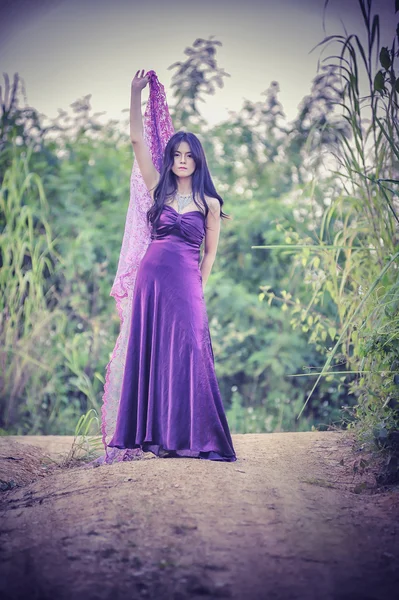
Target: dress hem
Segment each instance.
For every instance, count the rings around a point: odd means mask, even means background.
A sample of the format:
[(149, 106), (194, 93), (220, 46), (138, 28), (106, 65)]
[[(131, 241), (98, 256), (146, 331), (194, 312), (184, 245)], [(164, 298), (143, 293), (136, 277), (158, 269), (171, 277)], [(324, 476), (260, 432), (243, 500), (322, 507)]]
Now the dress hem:
[(236, 455), (223, 455), (216, 451), (212, 450), (208, 451), (204, 451), (189, 449), (170, 449), (166, 448), (161, 444), (156, 444), (149, 442), (143, 442), (143, 443), (130, 446), (125, 446), (114, 444), (107, 444), (108, 447), (122, 449), (140, 449), (144, 452), (151, 452), (156, 456), (162, 458), (193, 458), (229, 462), (233, 462), (237, 461)]

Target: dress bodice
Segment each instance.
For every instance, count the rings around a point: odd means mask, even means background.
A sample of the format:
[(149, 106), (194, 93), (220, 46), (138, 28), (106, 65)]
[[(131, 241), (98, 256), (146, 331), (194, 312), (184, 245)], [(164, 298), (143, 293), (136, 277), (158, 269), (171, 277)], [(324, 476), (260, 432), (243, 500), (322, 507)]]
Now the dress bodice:
[(152, 233), (152, 239), (162, 239), (170, 235), (176, 235), (182, 238), (191, 245), (200, 246), (203, 240), (205, 233), (205, 216), (201, 211), (197, 210), (190, 211), (183, 213), (179, 213), (170, 205), (165, 204), (159, 219), (157, 223), (155, 235)]

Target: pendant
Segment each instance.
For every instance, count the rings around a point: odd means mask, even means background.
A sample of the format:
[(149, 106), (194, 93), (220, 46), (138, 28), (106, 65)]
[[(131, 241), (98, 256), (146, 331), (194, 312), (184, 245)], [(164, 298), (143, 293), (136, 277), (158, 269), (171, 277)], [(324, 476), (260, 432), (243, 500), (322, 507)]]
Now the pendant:
[(193, 200), (193, 194), (191, 193), (187, 195), (182, 195), (177, 192), (176, 191), (175, 195), (178, 205), (178, 212), (181, 213), (185, 207), (189, 205)]

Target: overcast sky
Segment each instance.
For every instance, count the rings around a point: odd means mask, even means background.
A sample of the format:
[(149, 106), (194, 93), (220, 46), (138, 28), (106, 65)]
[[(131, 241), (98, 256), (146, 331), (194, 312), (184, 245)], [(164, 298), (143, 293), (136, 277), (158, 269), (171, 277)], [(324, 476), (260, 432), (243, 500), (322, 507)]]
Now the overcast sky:
[[(203, 115), (212, 125), (228, 116), (228, 110), (239, 110), (244, 98), (254, 101), (263, 99), (262, 93), (274, 79), (281, 87), (280, 99), (288, 119), (294, 118), (298, 104), (310, 90), (311, 80), (315, 75), (319, 52), (308, 53), (324, 36), (322, 25), (324, 0), (141, 0), (0, 0), (0, 69), (11, 77), (16, 71), (24, 79), (29, 104), (50, 118), (57, 117), (57, 109), (70, 110), (71, 103), (87, 94), (92, 94), (91, 103), (94, 112), (107, 111), (103, 120), (128, 118), (121, 111), (129, 107), (130, 81), (139, 68), (155, 70), (167, 91), (174, 71), (167, 70), (173, 62), (185, 59), (184, 50), (198, 37), (208, 38), (212, 34), (224, 44), (217, 52), (218, 65), (232, 75), (225, 79), (225, 86), (199, 105)], [(343, 32), (341, 18), (349, 31), (363, 31), (358, 0), (330, 0), (325, 23), (327, 34)], [(395, 29), (394, 0), (374, 0), (373, 4), (382, 17), (383, 36), (390, 44)]]

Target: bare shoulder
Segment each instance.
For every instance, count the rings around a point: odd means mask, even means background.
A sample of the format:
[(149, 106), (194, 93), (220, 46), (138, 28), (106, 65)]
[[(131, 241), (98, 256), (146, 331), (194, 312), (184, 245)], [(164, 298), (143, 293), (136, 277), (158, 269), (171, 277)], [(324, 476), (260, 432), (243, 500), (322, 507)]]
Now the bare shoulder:
[(210, 213), (211, 213), (214, 218), (219, 218), (220, 216), (220, 203), (218, 199), (205, 195), (205, 198), (209, 208)]

